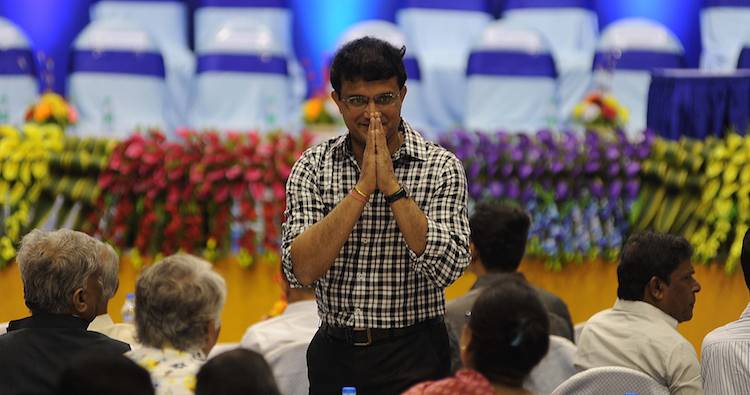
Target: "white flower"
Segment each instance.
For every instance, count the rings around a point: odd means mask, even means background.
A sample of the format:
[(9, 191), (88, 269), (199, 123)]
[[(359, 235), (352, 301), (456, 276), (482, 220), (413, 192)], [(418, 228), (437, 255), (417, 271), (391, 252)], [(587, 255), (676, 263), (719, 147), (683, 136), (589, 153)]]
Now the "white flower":
[(584, 122), (591, 122), (593, 121), (600, 116), (601, 111), (598, 106), (590, 103), (589, 102), (584, 109), (582, 114), (582, 118)]

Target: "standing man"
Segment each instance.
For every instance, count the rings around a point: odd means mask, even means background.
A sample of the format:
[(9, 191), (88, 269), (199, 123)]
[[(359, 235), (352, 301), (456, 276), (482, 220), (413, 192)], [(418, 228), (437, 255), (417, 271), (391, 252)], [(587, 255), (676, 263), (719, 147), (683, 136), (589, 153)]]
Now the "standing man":
[(295, 164), (287, 184), (287, 208), (282, 240), (283, 268), (292, 286), (314, 285), (322, 325), (310, 344), (307, 357), (311, 394), (336, 394), (345, 386), (356, 386), (359, 394), (397, 394), (419, 382), (447, 376), (450, 367), (448, 339), (443, 317), (445, 308), (444, 289), (460, 276), (469, 263), (469, 233), (465, 174), (461, 164), (452, 153), (424, 139), (401, 118), (401, 106), (407, 91), (403, 57), (405, 51), (380, 40), (366, 37), (348, 43), (337, 52), (331, 67), (332, 97), (344, 118), (349, 133), (329, 140), (307, 150)]

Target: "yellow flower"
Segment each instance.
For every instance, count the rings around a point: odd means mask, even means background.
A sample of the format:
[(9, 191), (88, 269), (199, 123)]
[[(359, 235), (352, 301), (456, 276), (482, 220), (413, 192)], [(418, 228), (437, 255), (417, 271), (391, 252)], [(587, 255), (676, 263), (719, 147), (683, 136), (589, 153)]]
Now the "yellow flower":
[(183, 384), (185, 388), (191, 391), (194, 391), (196, 386), (196, 377), (191, 375), (186, 377), (185, 377), (183, 381)]
[(7, 262), (12, 259), (16, 255), (16, 251), (10, 238), (4, 235), (0, 240), (0, 258)]
[(16, 182), (11, 189), (10, 193), (9, 202), (11, 206), (12, 206), (19, 202), (23, 196), (26, 190), (25, 186), (21, 182)]
[(306, 121), (311, 123), (316, 121), (320, 116), (323, 110), (323, 100), (317, 96), (306, 101), (303, 106), (303, 112), (305, 120)]
[(33, 116), (33, 120), (38, 123), (42, 123), (46, 121), (52, 114), (52, 109), (51, 105), (47, 102), (40, 102), (34, 109)]
[(36, 161), (31, 164), (31, 172), (35, 178), (40, 179), (42, 179), (46, 177), (48, 173), (48, 163), (45, 161)]
[(3, 170), (3, 178), (8, 181), (15, 181), (18, 175), (19, 166), (18, 162), (14, 161), (6, 161), (3, 165), (2, 172)]
[(238, 251), (237, 257), (239, 264), (241, 267), (246, 268), (252, 265), (254, 261), (254, 257), (244, 248), (240, 248), (239, 253)]
[(146, 370), (150, 371), (154, 370), (156, 366), (160, 365), (160, 361), (154, 358), (146, 358), (142, 360), (141, 359), (140, 363)]

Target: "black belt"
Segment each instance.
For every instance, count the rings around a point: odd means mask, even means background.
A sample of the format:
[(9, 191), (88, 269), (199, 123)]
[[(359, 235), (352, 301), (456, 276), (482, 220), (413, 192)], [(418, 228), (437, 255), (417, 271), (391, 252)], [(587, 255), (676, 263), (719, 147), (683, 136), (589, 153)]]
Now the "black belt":
[(444, 322), (442, 317), (436, 317), (419, 322), (410, 326), (399, 328), (363, 328), (341, 327), (332, 326), (322, 322), (320, 329), (324, 333), (330, 337), (354, 346), (368, 346), (381, 340), (394, 338), (407, 335)]

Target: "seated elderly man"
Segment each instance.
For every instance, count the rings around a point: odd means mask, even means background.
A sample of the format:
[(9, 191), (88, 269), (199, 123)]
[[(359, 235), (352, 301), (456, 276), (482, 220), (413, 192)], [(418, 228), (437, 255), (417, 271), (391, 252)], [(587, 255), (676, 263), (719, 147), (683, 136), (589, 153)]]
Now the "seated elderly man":
[(623, 366), (644, 372), (666, 387), (674, 394), (702, 394), (701, 369), (694, 348), (676, 329), (678, 323), (692, 319), (695, 294), (702, 289), (694, 277), (694, 270), (691, 262), (692, 248), (684, 237), (648, 232), (630, 236), (623, 249), (617, 270), (618, 278), (618, 298), (613, 308), (597, 313), (586, 324), (580, 338), (574, 362), (577, 368), (582, 369), (605, 366)]
[(103, 262), (102, 278), (103, 295), (96, 310), (96, 316), (93, 321), (89, 324), (88, 330), (101, 333), (111, 338), (122, 341), (129, 344), (133, 348), (137, 348), (137, 343), (135, 339), (135, 329), (133, 325), (129, 323), (114, 323), (108, 312), (108, 308), (109, 302), (113, 297), (117, 290), (119, 285), (119, 260)]
[(192, 394), (195, 388), (195, 376), (218, 337), (220, 326), (220, 316), (226, 297), (226, 282), (214, 271), (209, 263), (199, 258), (184, 253), (167, 257), (144, 270), (136, 282), (136, 299), (135, 318), (137, 338), (142, 347), (126, 354), (150, 372), (157, 395), (170, 395)]
[(96, 315), (96, 310), (102, 298), (102, 273), (104, 262), (115, 262), (119, 259), (111, 247), (83, 233), (64, 229), (51, 232), (34, 230), (23, 238), (17, 257), (17, 261), (23, 282), (25, 303), (32, 313), (30, 317), (10, 322), (7, 334), (0, 336), (0, 393), (4, 395), (23, 394), (54, 394), (59, 376), (73, 357), (84, 351), (110, 352), (122, 354), (130, 349), (128, 345), (99, 333), (88, 331), (87, 327)]

